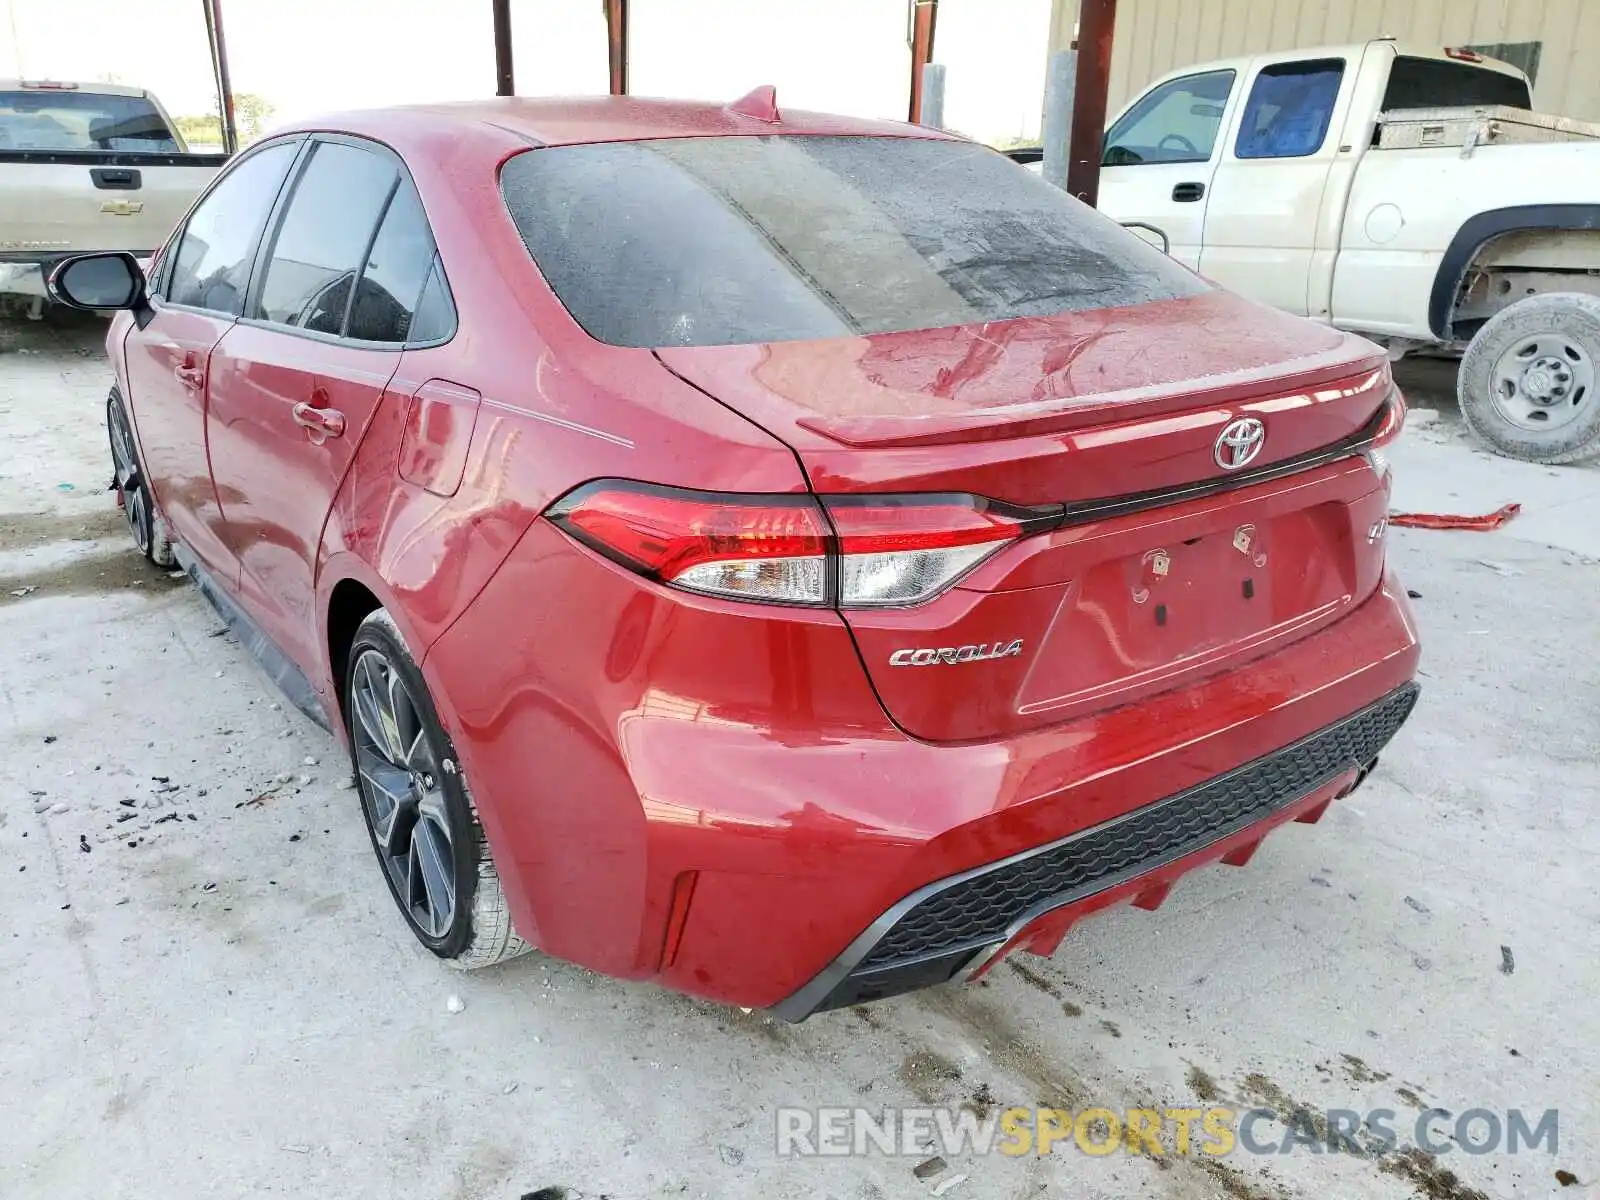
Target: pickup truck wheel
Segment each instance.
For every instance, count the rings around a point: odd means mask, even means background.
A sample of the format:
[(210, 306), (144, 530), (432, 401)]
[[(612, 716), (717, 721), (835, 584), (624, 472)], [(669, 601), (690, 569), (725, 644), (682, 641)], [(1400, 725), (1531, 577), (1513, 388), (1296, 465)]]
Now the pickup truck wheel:
[(1555, 293), (1530, 297), (1508, 307), (1485, 324), (1467, 348), (1458, 373), (1458, 396), (1464, 421), (1478, 437), (1507, 457), (1548, 464), (1566, 463), (1600, 453), (1600, 297), (1577, 293)]
[(161, 567), (173, 566), (174, 557), (164, 521), (157, 513), (137, 453), (136, 445), (119, 390), (113, 386), (107, 401), (107, 425), (114, 473), (113, 486), (132, 538), (140, 553), (150, 562)]

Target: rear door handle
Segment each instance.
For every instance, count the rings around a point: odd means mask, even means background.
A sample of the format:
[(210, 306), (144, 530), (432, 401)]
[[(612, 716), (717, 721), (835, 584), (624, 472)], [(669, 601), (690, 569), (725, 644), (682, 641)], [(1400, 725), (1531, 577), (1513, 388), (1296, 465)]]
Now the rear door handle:
[(345, 416), (337, 410), (315, 406), (305, 402), (299, 402), (294, 405), (291, 411), (295, 422), (308, 430), (313, 441), (319, 443), (327, 437), (337, 438), (342, 436), (345, 430)]
[(196, 356), (192, 353), (188, 353), (180, 364), (174, 367), (174, 376), (183, 386), (193, 391), (199, 391), (204, 387), (205, 379), (204, 369), (197, 364)]
[(1203, 198), (1205, 191), (1205, 184), (1198, 182), (1184, 182), (1174, 186), (1172, 193), (1172, 200), (1178, 202), (1196, 202)]

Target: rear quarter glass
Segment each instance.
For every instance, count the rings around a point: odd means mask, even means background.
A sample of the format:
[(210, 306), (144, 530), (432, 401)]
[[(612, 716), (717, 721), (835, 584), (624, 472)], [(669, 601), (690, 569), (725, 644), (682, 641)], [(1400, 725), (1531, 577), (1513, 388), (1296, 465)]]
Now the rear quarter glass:
[(1168, 300), (1204, 292), (1209, 285), (1110, 220), (988, 148), (958, 141), (852, 136), (695, 137), (537, 149), (517, 155), (502, 168), (502, 196), (532, 257), (566, 308), (591, 336), (613, 345), (639, 347), (727, 345), (837, 337), (964, 325)]

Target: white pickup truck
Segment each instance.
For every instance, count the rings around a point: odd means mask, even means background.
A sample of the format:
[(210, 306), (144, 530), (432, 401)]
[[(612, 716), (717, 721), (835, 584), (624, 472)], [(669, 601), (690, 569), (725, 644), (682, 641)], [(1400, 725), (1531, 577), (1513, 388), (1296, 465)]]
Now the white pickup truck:
[(1420, 49), (1379, 39), (1369, 43), (1249, 57), (1189, 67), (1157, 80), (1116, 117), (1106, 134), (1099, 204), (1114, 219), (1158, 226), (1170, 239), (1172, 254), (1224, 287), (1284, 309), (1367, 335), (1399, 354), (1428, 345), (1464, 352), (1458, 387), (1463, 417), (1478, 436), (1506, 455), (1553, 464), (1600, 453), (1600, 126), (1532, 113), (1528, 78), (1514, 68), (1463, 50)]
[(142, 255), (156, 251), (224, 161), (224, 154), (193, 154), (155, 97), (141, 89), (106, 84), (0, 80), (0, 302), (17, 298), (37, 317), (45, 302), (44, 275), (58, 259), (72, 253), (125, 250)]

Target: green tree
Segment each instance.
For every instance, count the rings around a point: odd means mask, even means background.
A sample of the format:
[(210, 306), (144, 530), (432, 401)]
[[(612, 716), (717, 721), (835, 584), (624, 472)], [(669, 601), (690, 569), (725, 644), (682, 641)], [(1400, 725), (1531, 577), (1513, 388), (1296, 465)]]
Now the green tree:
[[(260, 137), (275, 107), (261, 96), (251, 93), (234, 93), (235, 120), (241, 146), (247, 144)], [(221, 120), (214, 105), (207, 114), (179, 116), (172, 119), (185, 141), (191, 144), (219, 144), (223, 141)]]
[(241, 142), (247, 143), (261, 137), (265, 123), (275, 110), (275, 106), (259, 95), (250, 93), (236, 93), (234, 97), (235, 118)]
[(173, 122), (186, 143), (192, 147), (198, 145), (220, 145), (223, 139), (220, 120), (214, 112), (203, 116), (178, 116), (173, 118)]

